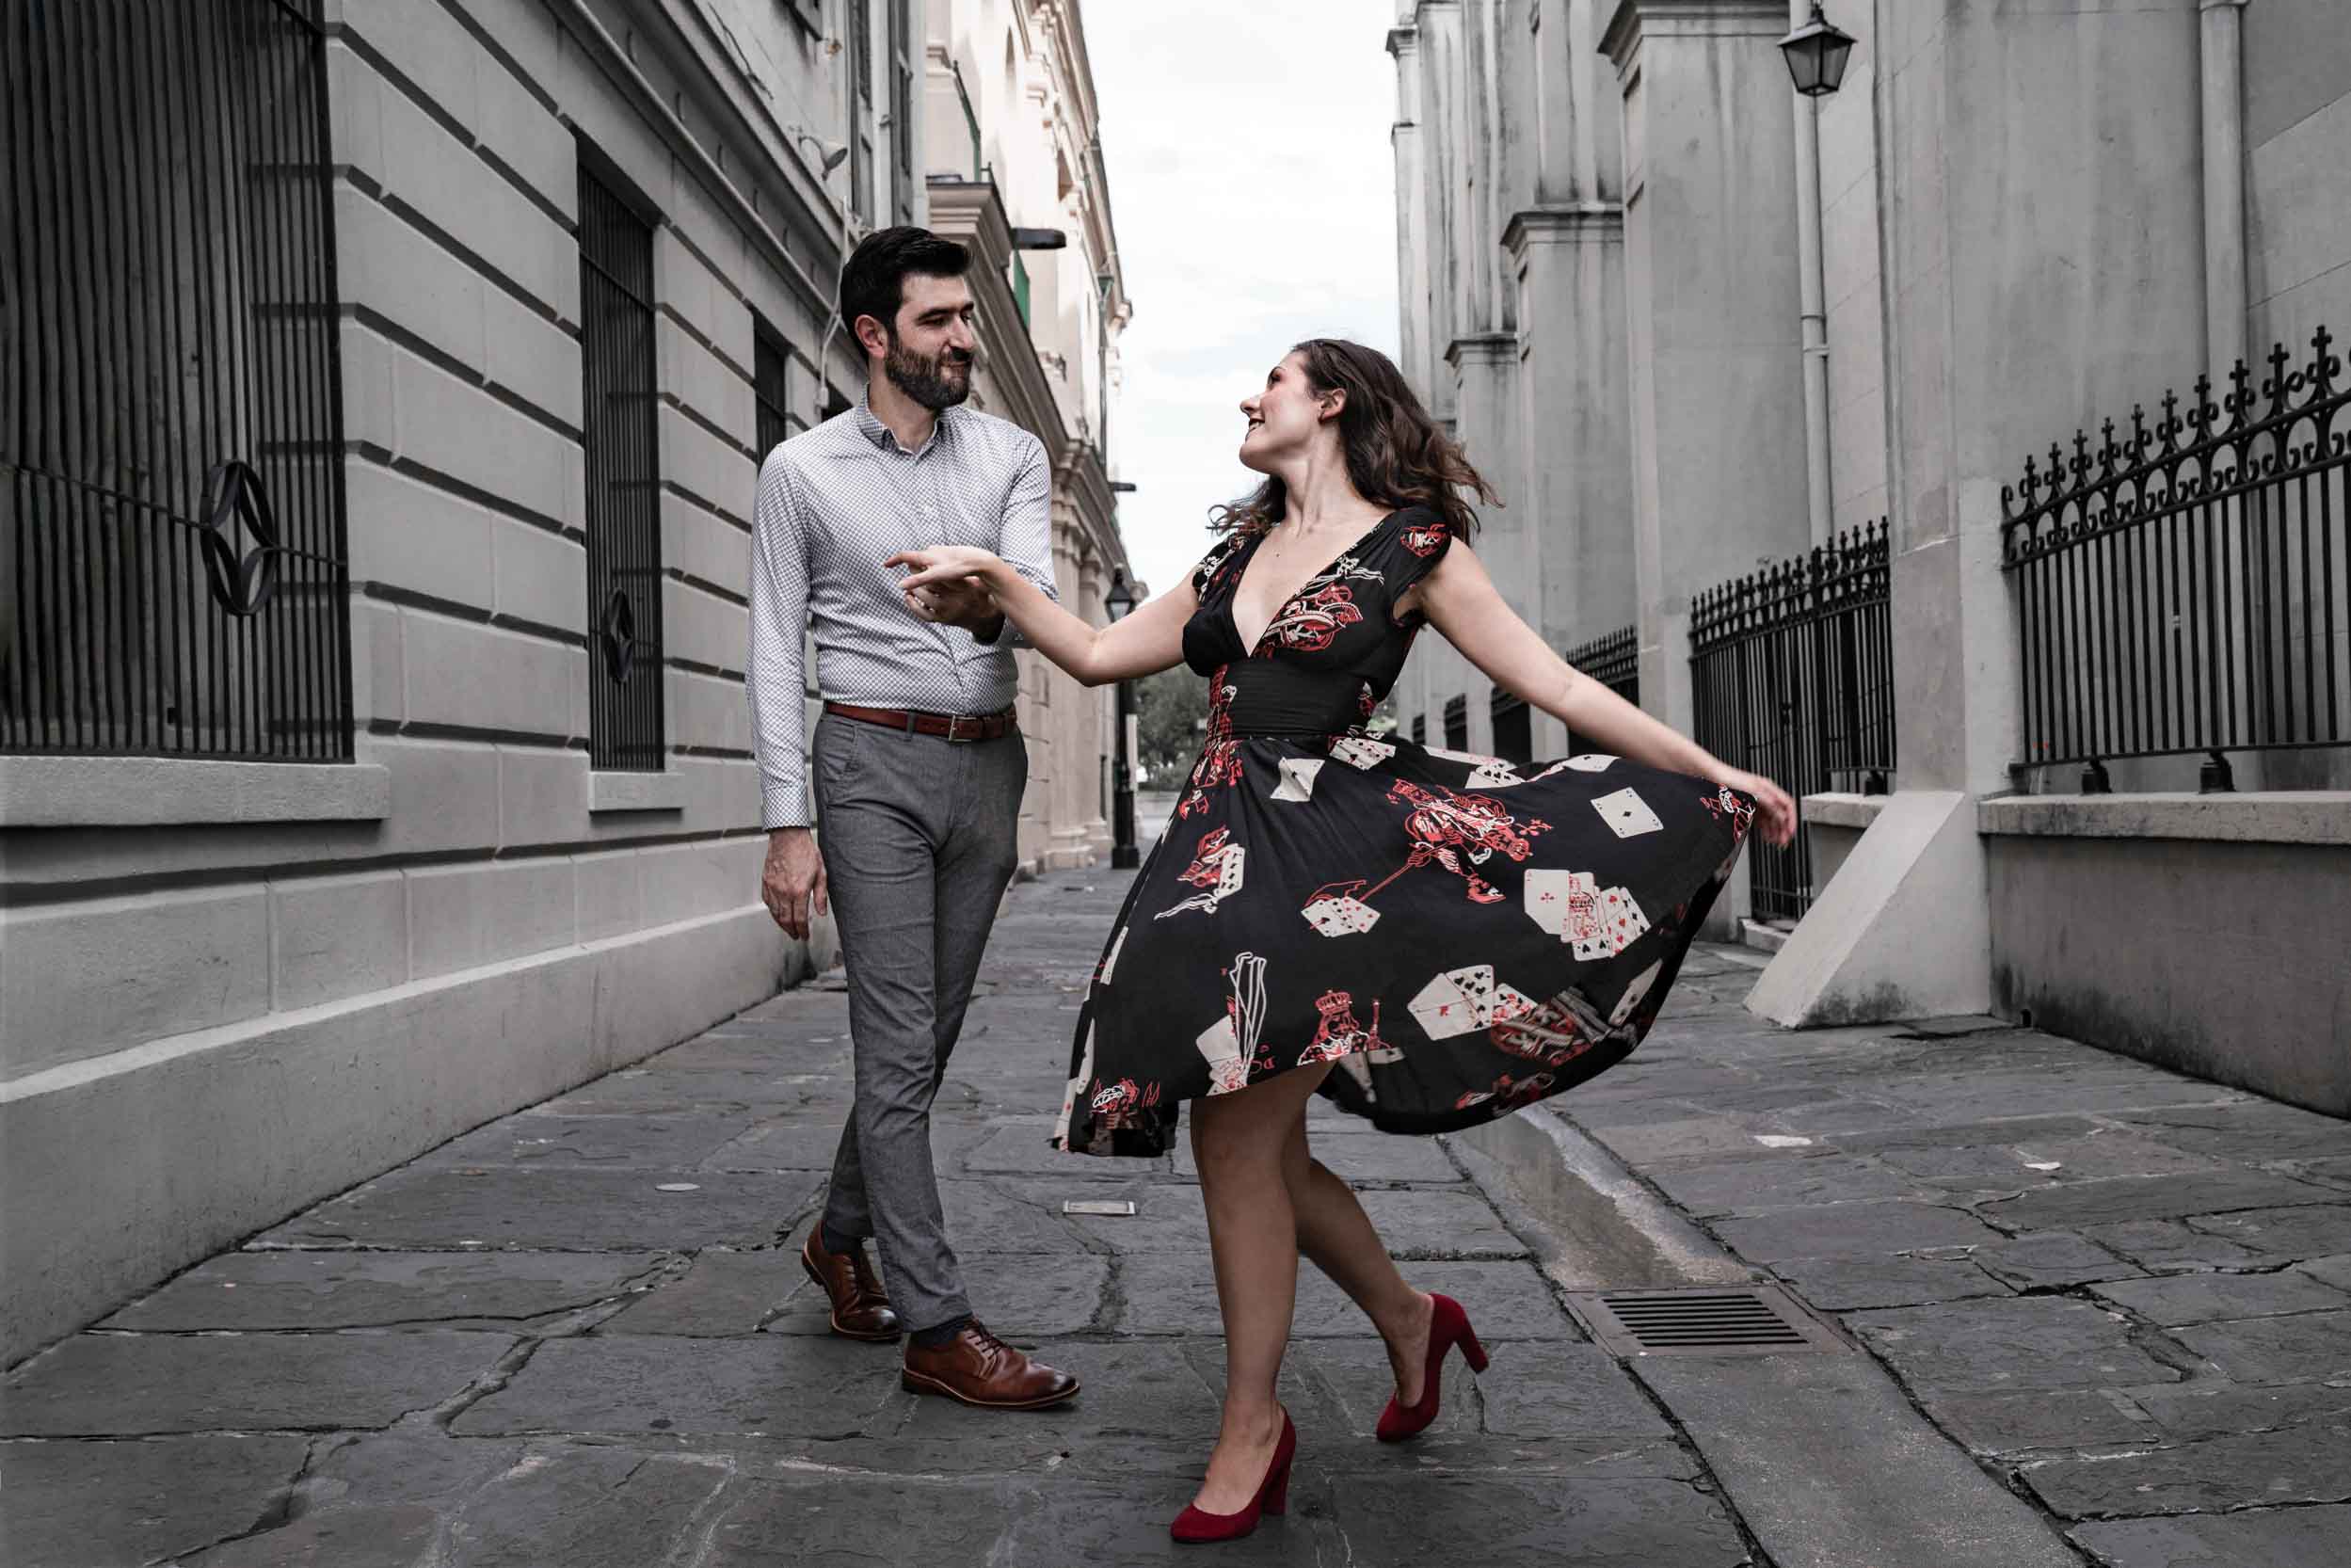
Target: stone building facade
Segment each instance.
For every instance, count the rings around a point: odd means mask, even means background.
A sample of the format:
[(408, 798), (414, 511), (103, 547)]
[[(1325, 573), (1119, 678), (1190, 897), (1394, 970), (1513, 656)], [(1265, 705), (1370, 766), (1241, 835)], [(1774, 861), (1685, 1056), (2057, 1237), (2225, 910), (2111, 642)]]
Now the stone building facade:
[[(992, 408), (1036, 429), (1058, 458), (1057, 547), (1072, 607), (1120, 560), (1098, 432), (1054, 366), (1106, 363), (1124, 299), (1030, 341), (1002, 196), (966, 178), (932, 201), (933, 48), (952, 8), (897, 0), (244, 0), (192, 9), (152, 0), (97, 28), (73, 8), (48, 8), (35, 48), (103, 69), (42, 76), (56, 164), (90, 148), (88, 178), (12, 187), (13, 211), (49, 239), (27, 288), (8, 291), (15, 367), (0, 475), (0, 1360), (12, 1360), (177, 1268), (474, 1126), (669, 1045), (832, 960), (832, 936), (788, 943), (759, 904), (759, 793), (742, 680), (753, 484), (764, 450), (856, 394), (863, 371), (831, 317), (842, 248), (869, 226), (927, 220), (981, 236)], [(1032, 865), (1081, 861), (1100, 840), (1103, 722), (1031, 669), (1024, 714), (1042, 742), (1022, 850)], [(1062, 53), (1041, 32), (1033, 70), (1083, 83), (1074, 7), (1035, 6), (1020, 18), (1066, 17)], [(1008, 169), (1049, 139), (1032, 98), (1019, 120), (987, 127)], [(1114, 256), (1097, 157), (1089, 189), (1088, 258)], [(148, 82), (119, 100), (76, 83)]]
[[(1777, 43), (1811, 13), (1804, 0), (1401, 0), (1386, 40), (1399, 80), (1395, 141), (1404, 368), (1506, 496), (1484, 544), (1513, 603), (1562, 651), (1620, 626), (1634, 629), (1641, 705), (1682, 728), (1693, 728), (1692, 610), (1707, 589), (1886, 520), (1895, 764), (1890, 795), (1814, 794), (1812, 902), (1750, 1004), (1786, 1022), (1996, 1010), (2332, 1110), (2351, 1110), (2351, 982), (2310, 934), (2351, 925), (2351, 747), (2327, 744), (2326, 701), (2277, 689), (2294, 748), (2241, 726), (2210, 746), (2123, 735), (2110, 766), (2030, 727), (2022, 598), (2010, 543), (2026, 463), (2084, 429), (2094, 481), (2109, 418), (2123, 440), (2209, 372), (2219, 402), (2241, 358), (2259, 409), (2273, 375), (2283, 408), (2322, 327), (2351, 334), (2351, 28), (2328, 0), (2190, 0), (2039, 7), (1985, 0), (1828, 0), (1826, 17), (1857, 40), (1839, 91), (1799, 99)], [(2205, 662), (2086, 641), (2058, 666), (2096, 701), (2152, 712), (2159, 676), (2260, 705), (2263, 695), (2228, 659), (2273, 651), (2317, 693), (2351, 669), (2344, 611), (2322, 607), (2323, 568), (2272, 564), (2257, 622)], [(1494, 744), (1492, 696), (1476, 671), (1439, 649), (1400, 693), (1405, 722)], [(2306, 519), (2322, 534), (2321, 490), (2340, 518), (2344, 476), (2317, 441), (2299, 500), (2280, 489), (2204, 569), (2220, 584)], [(2191, 614), (2179, 586), (2114, 583), (2109, 617), (2150, 648)], [(2226, 941), (2188, 940), (2177, 913), (2190, 906), (2231, 932)], [(2202, 760), (2231, 764), (2235, 792), (2196, 796)], [(2250, 1016), (2275, 1023), (2259, 1048), (2227, 1043)], [(1747, 904), (1735, 887), (1717, 913), (1727, 935)], [(2178, 476), (2126, 485), (2129, 506)], [(1538, 720), (1536, 751), (1563, 739)]]
[[(1077, 0), (932, 0), (919, 82), (924, 104), (921, 154), (932, 226), (974, 247), (984, 356), (972, 404), (1039, 433), (1054, 466), (1054, 568), (1064, 606), (1099, 623), (1113, 578), (1127, 567), (1109, 470), (1110, 432), (1118, 382), (1118, 335), (1129, 315), (1098, 136), (1098, 110)], [(1032, 776), (1021, 817), (1021, 860), (1032, 869), (1088, 865), (1108, 853), (1113, 689), (1087, 689), (1034, 653), (1022, 653), (1021, 723), (1032, 752)]]

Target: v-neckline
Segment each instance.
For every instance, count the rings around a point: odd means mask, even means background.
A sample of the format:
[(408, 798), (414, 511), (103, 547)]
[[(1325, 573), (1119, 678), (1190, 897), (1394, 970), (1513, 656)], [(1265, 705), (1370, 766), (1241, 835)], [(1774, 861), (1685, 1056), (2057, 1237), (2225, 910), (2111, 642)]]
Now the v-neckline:
[(1361, 549), (1391, 522), (1403, 508), (1389, 511), (1304, 580), (1275, 606), (1255, 640), (1243, 637), (1238, 623), (1237, 604), (1255, 557), (1270, 531), (1257, 533), (1249, 544), (1223, 608), (1227, 624), (1244, 650), (1244, 657), (1254, 657), (1292, 602), (1311, 585)]

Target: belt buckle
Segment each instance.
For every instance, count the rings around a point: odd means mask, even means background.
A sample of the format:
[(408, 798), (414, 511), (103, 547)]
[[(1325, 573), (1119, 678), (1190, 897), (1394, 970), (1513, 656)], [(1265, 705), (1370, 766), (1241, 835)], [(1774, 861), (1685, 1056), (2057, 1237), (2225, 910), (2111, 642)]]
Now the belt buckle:
[(966, 741), (967, 737), (962, 736), (959, 732), (960, 726), (965, 722), (965, 714), (950, 714), (948, 727), (945, 739), (952, 744), (960, 744)]

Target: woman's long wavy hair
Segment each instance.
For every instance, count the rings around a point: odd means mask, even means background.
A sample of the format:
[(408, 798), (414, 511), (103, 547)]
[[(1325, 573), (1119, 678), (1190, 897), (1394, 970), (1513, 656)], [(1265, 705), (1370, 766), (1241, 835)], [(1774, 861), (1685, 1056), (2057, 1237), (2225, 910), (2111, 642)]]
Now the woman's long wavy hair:
[[(1292, 351), (1302, 356), (1310, 387), (1319, 393), (1340, 390), (1347, 396), (1337, 420), (1350, 482), (1366, 500), (1395, 510), (1420, 504), (1439, 511), (1454, 536), (1467, 540), (1474, 533), (1478, 520), (1463, 491), (1493, 506), (1503, 503), (1452, 440), (1431, 419), (1394, 363), (1380, 351), (1348, 340), (1316, 338), (1297, 344)], [(1211, 510), (1210, 524), (1219, 531), (1263, 532), (1285, 516), (1287, 489), (1281, 478), (1269, 477), (1254, 492)]]

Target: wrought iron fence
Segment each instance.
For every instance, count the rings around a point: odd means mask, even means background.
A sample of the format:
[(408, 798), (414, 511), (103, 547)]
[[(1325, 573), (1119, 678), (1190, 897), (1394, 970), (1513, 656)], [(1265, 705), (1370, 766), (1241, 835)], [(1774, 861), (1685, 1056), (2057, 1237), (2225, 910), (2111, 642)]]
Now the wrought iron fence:
[[(1796, 797), (1839, 788), (1883, 793), (1895, 759), (1887, 525), (1881, 519), (1809, 552), (1697, 596), (1690, 619), (1696, 739), (1725, 761), (1770, 778)], [(1788, 846), (1777, 849), (1757, 838), (1749, 843), (1752, 912), (1757, 919), (1799, 919), (1809, 906), (1814, 893), (1806, 836), (1800, 828)]]
[(10, 0), (0, 11), (7, 103), (0, 106), (0, 188), (6, 198), (0, 405), (0, 750), (334, 760), (353, 755), (334, 239), (322, 33), (315, 0)]
[(2225, 750), (2297, 748), (2351, 744), (2351, 540), (2346, 535), (2351, 435), (2340, 419), (2350, 395), (2327, 329), (2319, 328), (2304, 365), (2277, 344), (2259, 388), (2241, 360), (2218, 404), (2209, 376), (2199, 377), (2187, 407), (2167, 392), (2153, 424), (2135, 407), (2126, 435), (2106, 420), (2096, 443), (2077, 430), (2070, 454), (2053, 445), (2045, 468), (2028, 459), (2019, 485), (2004, 490), (2004, 568), (2013, 585), (2021, 643), (2023, 765), (2082, 762), (2086, 792), (2106, 789), (2105, 760), (2206, 752), (2205, 788), (2230, 787)]
[[(1637, 627), (1627, 626), (1591, 639), (1566, 651), (1564, 661), (1582, 674), (1603, 684), (1632, 704), (1639, 704), (1639, 688)], [(1568, 738), (1571, 756), (1601, 749), (1593, 743), (1571, 730)]]
[(580, 172), (580, 246), (582, 286), (586, 552), (590, 649), (590, 759), (595, 769), (661, 771), (664, 765), (662, 577), (651, 226), (584, 161)]

